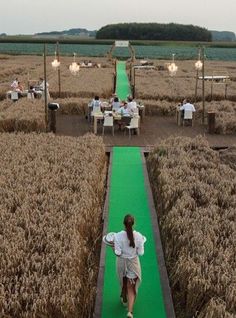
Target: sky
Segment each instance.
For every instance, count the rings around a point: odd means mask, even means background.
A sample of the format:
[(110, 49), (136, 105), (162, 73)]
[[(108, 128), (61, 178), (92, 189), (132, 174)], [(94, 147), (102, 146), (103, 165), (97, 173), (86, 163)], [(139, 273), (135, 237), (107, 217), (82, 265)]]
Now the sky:
[(207, 28), (208, 30), (229, 31), (236, 33), (236, 0), (226, 0), (222, 1), (212, 0), (200, 0), (196, 1), (190, 0), (165, 0), (161, 1), (155, 0), (130, 1), (124, 0), (41, 0), (37, 1), (23, 0), (0, 0), (0, 33), (7, 33), (8, 35), (21, 34), (32, 34), (40, 32), (69, 30), (71, 28), (85, 28), (89, 30), (98, 30), (99, 28), (108, 24), (128, 22), (146, 22), (191, 24)]

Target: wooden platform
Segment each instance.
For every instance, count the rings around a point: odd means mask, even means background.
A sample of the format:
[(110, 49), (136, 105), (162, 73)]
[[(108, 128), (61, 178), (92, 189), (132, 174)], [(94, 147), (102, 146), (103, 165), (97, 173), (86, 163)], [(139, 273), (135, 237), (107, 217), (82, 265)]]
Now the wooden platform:
[[(140, 136), (132, 135), (130, 140), (127, 133), (125, 136), (123, 131), (119, 131), (115, 128), (115, 136), (112, 136), (111, 130), (107, 128), (103, 138), (106, 146), (132, 146), (151, 147), (155, 144), (157, 144), (162, 140), (172, 135), (177, 136), (183, 136), (194, 137), (198, 135), (202, 135), (206, 137), (211, 147), (227, 147), (236, 144), (236, 134), (232, 135), (221, 135), (215, 134), (211, 135), (207, 133), (207, 127), (197, 122), (195, 123), (194, 127), (188, 126), (182, 127), (177, 125), (175, 117), (146, 116), (141, 126)], [(57, 135), (76, 136), (81, 136), (88, 132), (93, 132), (93, 126), (86, 120), (84, 116), (70, 115), (57, 115)], [(102, 136), (102, 124), (98, 128), (98, 136)]]

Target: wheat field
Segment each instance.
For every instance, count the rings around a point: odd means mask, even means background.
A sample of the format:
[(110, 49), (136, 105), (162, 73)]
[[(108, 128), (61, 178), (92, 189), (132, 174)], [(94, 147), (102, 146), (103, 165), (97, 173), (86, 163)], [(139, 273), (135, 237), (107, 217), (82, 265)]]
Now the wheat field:
[[(114, 61), (110, 61), (105, 58), (93, 58), (93, 62), (101, 64), (102, 68), (81, 68), (78, 76), (72, 76), (69, 71), (69, 66), (72, 61), (71, 57), (61, 57), (61, 95), (59, 99), (58, 73), (52, 69), (51, 64), (53, 57), (47, 57), (47, 76), (51, 98), (55, 102), (59, 102), (61, 107), (58, 113), (67, 114), (75, 114), (82, 115), (86, 114), (88, 103), (94, 95), (98, 95), (103, 99), (109, 99), (113, 90)], [(146, 109), (146, 114), (156, 116), (174, 116), (177, 104), (187, 97), (194, 101), (195, 97), (196, 72), (194, 68), (195, 61), (175, 61), (178, 66), (178, 71), (175, 77), (170, 77), (166, 67), (169, 61), (161, 60), (153, 60), (156, 70), (136, 70), (135, 87), (137, 101), (145, 105)], [(2, 64), (0, 72), (0, 121), (0, 131), (45, 131), (42, 122), (43, 101), (36, 108), (36, 102), (32, 108), (25, 98), (21, 101), (17, 101), (18, 106), (14, 107), (5, 101), (6, 92), (10, 89), (10, 84), (15, 77), (27, 88), (28, 79), (33, 80), (37, 80), (43, 76), (43, 60), (42, 56), (15, 56), (1, 55)], [(216, 133), (223, 134), (235, 134), (236, 130), (236, 68), (233, 62), (215, 61), (206, 61), (205, 70), (205, 75), (229, 75), (231, 79), (227, 84), (227, 100), (224, 99), (225, 90), (225, 86), (221, 84), (217, 84), (213, 86), (213, 100), (211, 100), (211, 82), (205, 82), (206, 104), (205, 102), (206, 112), (213, 109), (216, 113)], [(198, 82), (198, 90), (197, 101), (195, 104), (197, 111), (196, 118), (201, 118), (202, 114), (201, 91), (201, 81)], [(80, 62), (89, 58), (84, 57), (79, 57), (76, 62)], [(127, 67), (127, 74), (131, 73)], [(30, 128), (25, 127), (27, 123)], [(30, 119), (32, 116), (32, 123)]]
[(101, 139), (90, 134), (80, 138), (64, 137), (56, 137), (52, 134), (21, 134), (0, 134), (0, 159), (1, 163), (0, 184), (0, 247), (1, 251), (0, 266), (0, 314), (2, 318), (70, 317), (86, 318), (91, 317), (95, 296), (102, 226), (102, 212), (106, 173), (106, 159), (104, 146)]
[(235, 283), (236, 271), (236, 249), (235, 245), (236, 231), (236, 174), (235, 167), (228, 164), (232, 158), (236, 158), (235, 147), (220, 154), (210, 148), (206, 140), (202, 136), (192, 139), (184, 137), (170, 137), (155, 148), (148, 158), (149, 173), (156, 205), (167, 266), (176, 309), (177, 317), (186, 318), (194, 317), (201, 318), (232, 318), (236, 316), (236, 287)]

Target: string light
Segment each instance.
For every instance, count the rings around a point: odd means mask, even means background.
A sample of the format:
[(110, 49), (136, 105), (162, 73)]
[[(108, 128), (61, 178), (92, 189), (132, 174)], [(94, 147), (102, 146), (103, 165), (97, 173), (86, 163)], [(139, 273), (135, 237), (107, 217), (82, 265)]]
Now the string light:
[(178, 66), (175, 64), (174, 59), (175, 54), (172, 54), (172, 62), (168, 65), (168, 69), (170, 76), (175, 76), (178, 69)]
[(202, 69), (203, 63), (201, 62), (200, 55), (200, 51), (198, 54), (198, 60), (195, 64), (195, 68), (197, 71), (201, 71)]
[(77, 75), (80, 69), (80, 67), (75, 61), (76, 52), (75, 54), (74, 52), (74, 57), (73, 61), (69, 67), (69, 69), (72, 75)]
[(56, 56), (56, 51), (55, 53), (55, 58), (51, 64), (54, 70), (57, 70), (60, 66), (60, 60), (59, 62)]

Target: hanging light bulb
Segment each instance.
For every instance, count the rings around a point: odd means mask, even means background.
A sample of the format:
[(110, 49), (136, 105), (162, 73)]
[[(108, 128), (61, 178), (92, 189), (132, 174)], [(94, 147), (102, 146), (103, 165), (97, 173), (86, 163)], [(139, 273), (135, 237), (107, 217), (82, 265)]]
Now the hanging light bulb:
[(54, 70), (57, 70), (60, 66), (60, 60), (59, 62), (56, 56), (56, 51), (55, 53), (55, 58), (51, 64)]
[(74, 53), (74, 57), (73, 61), (69, 67), (69, 69), (72, 74), (73, 75), (77, 75), (80, 69), (80, 67), (75, 61), (75, 57), (76, 53)]
[(168, 70), (171, 77), (172, 76), (176, 75), (177, 69), (178, 71), (178, 66), (175, 64), (174, 59), (174, 55), (176, 54), (172, 54), (172, 64), (171, 62), (168, 66)]
[(197, 71), (201, 71), (202, 69), (203, 64), (202, 63), (200, 57), (200, 51), (198, 54), (198, 60), (195, 64), (195, 68)]
[(195, 68), (196, 70), (201, 71), (202, 69), (202, 64), (201, 60), (198, 60), (195, 64)]

